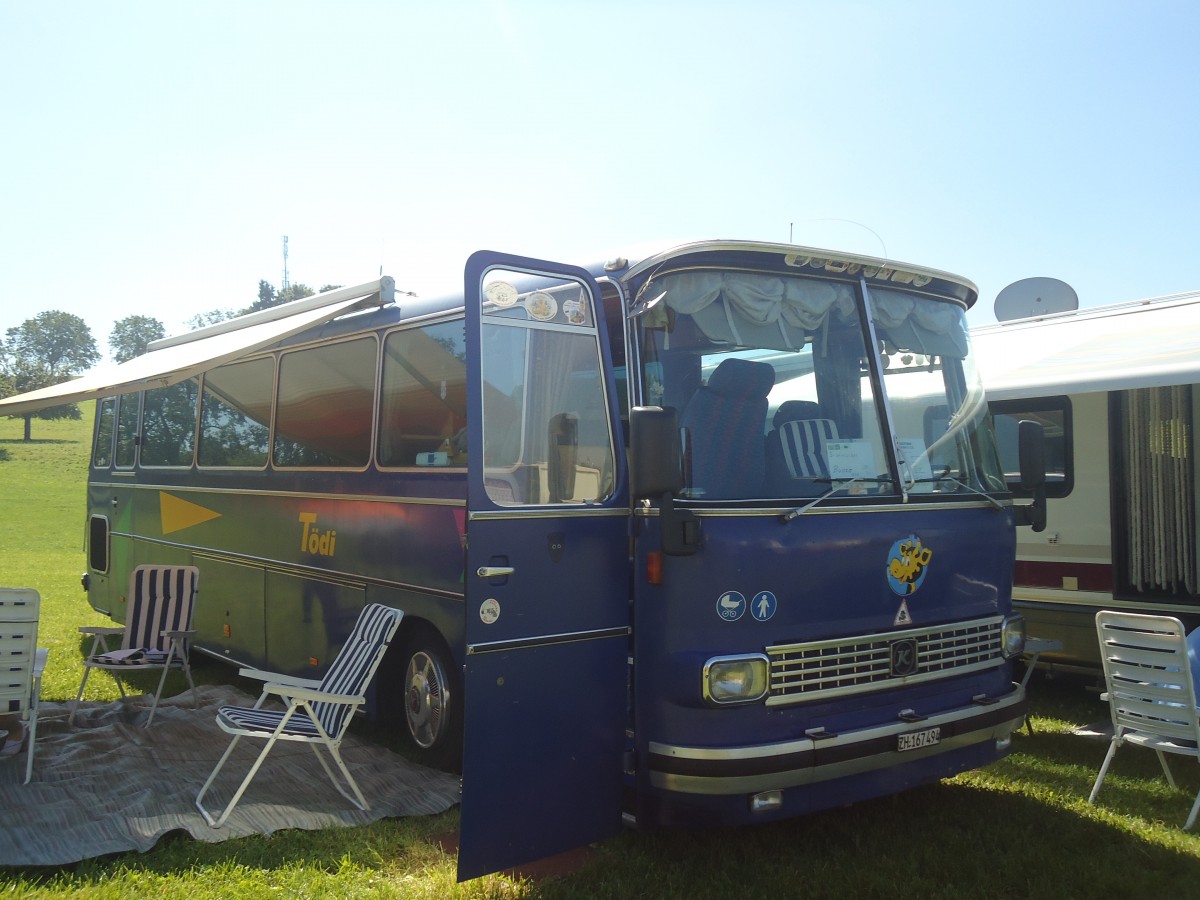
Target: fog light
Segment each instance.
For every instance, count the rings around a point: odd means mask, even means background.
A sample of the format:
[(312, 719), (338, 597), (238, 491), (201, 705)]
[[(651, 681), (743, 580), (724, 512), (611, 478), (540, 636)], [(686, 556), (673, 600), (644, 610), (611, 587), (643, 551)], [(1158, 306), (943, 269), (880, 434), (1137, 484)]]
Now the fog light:
[(752, 702), (760, 699), (767, 693), (769, 664), (765, 655), (717, 657), (710, 659), (704, 664), (702, 681), (704, 698), (708, 701), (719, 704)]
[(995, 743), (996, 752), (999, 754), (1004, 754), (1009, 752), (1012, 746), (1012, 739), (1011, 734), (1005, 737), (997, 739)]
[(782, 807), (782, 791), (778, 790), (773, 790), (751, 795), (750, 800), (750, 810), (752, 813), (778, 809)]

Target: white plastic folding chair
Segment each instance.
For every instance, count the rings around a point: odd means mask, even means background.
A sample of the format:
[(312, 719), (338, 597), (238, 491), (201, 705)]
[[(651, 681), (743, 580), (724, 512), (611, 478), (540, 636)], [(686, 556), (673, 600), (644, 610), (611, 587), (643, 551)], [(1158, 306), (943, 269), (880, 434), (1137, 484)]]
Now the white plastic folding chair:
[[(1165, 753), (1189, 756), (1200, 761), (1200, 712), (1189, 664), (1185, 631), (1180, 621), (1172, 617), (1101, 611), (1095, 616), (1114, 733), (1088, 801), (1094, 803), (1118, 749), (1126, 743), (1154, 750), (1170, 785), (1176, 787)], [(1191, 829), (1200, 810), (1200, 796), (1198, 792), (1184, 828)]]
[(41, 680), (49, 650), (37, 647), (40, 595), (36, 590), (27, 588), (0, 588), (0, 714), (19, 714), (24, 728), (27, 751), (24, 783), (28, 784), (31, 779), (35, 752)]
[[(323, 679), (304, 679), (244, 668), (239, 674), (266, 682), (255, 707), (221, 707), (216, 720), (220, 728), (234, 737), (197, 795), (195, 804), (211, 827), (221, 827), (229, 817), (275, 743), (279, 740), (309, 742), (322, 767), (339, 793), (361, 810), (369, 809), (369, 805), (342, 759), (339, 748), (356, 709), (366, 701), (366, 690), (401, 622), (403, 612), (378, 604), (369, 604), (363, 609), (352, 631)], [(222, 813), (215, 818), (203, 805), (202, 800), (242, 737), (265, 739), (266, 744)], [(321, 745), (327, 749), (352, 794), (339, 782), (321, 752)], [(270, 695), (278, 696), (286, 705), (284, 710), (264, 709), (263, 704)]]
[[(114, 674), (121, 696), (126, 696), (122, 678), (137, 671), (161, 670), (162, 674), (152, 702), (146, 727), (152, 723), (169, 671), (181, 668), (192, 691), (193, 705), (199, 706), (188, 657), (194, 609), (200, 571), (195, 567), (143, 565), (136, 568), (131, 576), (127, 600), (128, 606), (125, 626), (84, 626), (79, 628), (80, 633), (93, 635), (93, 641), (84, 665), (84, 674), (68, 722), (73, 725), (76, 712), (92, 669), (104, 669)], [(121, 647), (115, 651), (109, 648), (108, 637), (121, 635)]]

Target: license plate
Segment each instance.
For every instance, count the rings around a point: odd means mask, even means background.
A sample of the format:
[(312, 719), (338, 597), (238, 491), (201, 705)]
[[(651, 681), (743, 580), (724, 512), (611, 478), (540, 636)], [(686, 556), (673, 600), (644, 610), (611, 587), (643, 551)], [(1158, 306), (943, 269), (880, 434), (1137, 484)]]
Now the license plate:
[(940, 740), (940, 727), (934, 727), (920, 731), (898, 735), (898, 751), (906, 751), (918, 749), (938, 744)]

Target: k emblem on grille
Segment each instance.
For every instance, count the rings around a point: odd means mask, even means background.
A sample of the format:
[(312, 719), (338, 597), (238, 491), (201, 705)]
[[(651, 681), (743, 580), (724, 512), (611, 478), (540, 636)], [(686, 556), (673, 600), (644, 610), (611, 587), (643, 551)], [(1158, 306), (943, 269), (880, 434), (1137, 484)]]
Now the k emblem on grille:
[(894, 677), (901, 677), (914, 674), (917, 670), (917, 642), (913, 638), (894, 641), (890, 646), (890, 674)]

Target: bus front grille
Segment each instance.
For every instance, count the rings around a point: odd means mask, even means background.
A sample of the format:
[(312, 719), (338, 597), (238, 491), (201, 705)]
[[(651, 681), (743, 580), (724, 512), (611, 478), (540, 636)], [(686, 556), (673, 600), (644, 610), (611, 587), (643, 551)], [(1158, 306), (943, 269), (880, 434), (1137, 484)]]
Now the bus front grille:
[(1003, 664), (1001, 628), (1002, 617), (989, 618), (923, 628), (804, 643), (797, 643), (767, 647), (766, 653), (770, 661), (770, 688), (767, 705), (781, 705), (889, 689), (990, 668)]

